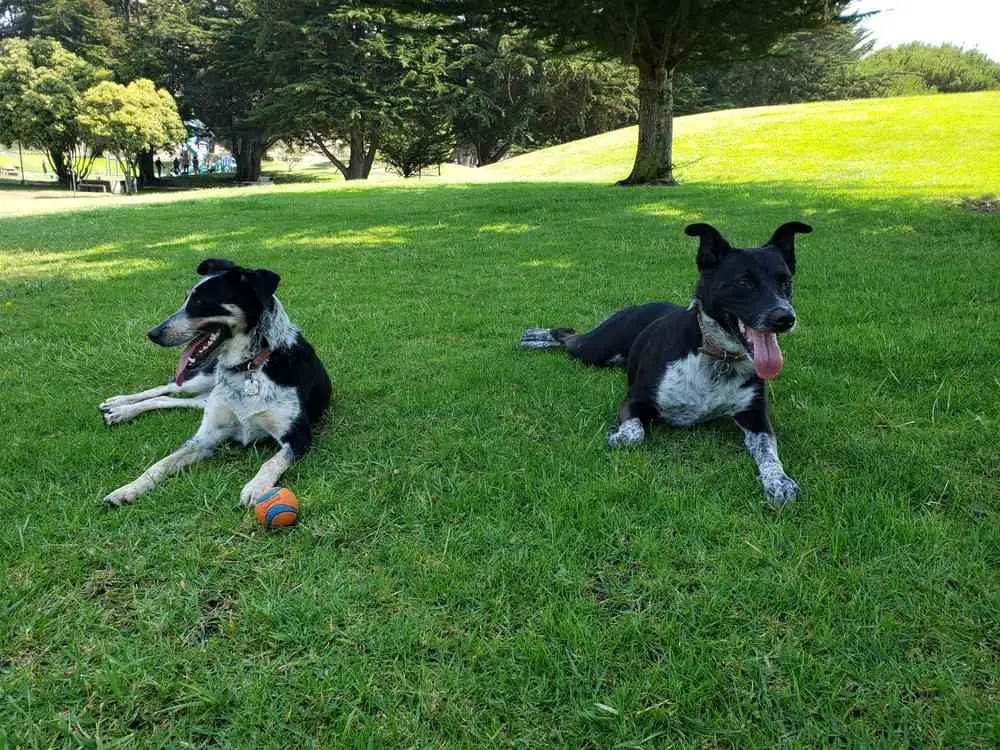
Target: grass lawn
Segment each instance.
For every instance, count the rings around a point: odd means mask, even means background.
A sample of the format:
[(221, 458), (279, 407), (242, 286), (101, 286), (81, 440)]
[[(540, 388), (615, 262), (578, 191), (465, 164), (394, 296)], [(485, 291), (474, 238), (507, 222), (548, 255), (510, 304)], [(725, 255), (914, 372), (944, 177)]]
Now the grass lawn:
[[(631, 130), (480, 170), (476, 182), (308, 186), (0, 220), (0, 379), (4, 443), (0, 458), (0, 747), (773, 748), (777, 747), (992, 748), (1000, 741), (1000, 530), (1000, 215), (967, 211), (958, 199), (999, 190), (1000, 93), (772, 108), (686, 118), (678, 122), (679, 188), (624, 190), (605, 184), (628, 171)], [(782, 460), (805, 494), (782, 513), (767, 508), (737, 429), (726, 421), (688, 431), (660, 429), (642, 449), (611, 453), (603, 441), (625, 387), (620, 372), (587, 369), (557, 355), (514, 348), (523, 327), (546, 324), (586, 327), (621, 305), (654, 299), (686, 300), (693, 285), (695, 243), (681, 231), (691, 221), (711, 221), (738, 243), (760, 243), (778, 224), (797, 218), (816, 226), (799, 244), (798, 331), (784, 340), (786, 368), (771, 387)], [(152, 413), (113, 430), (103, 427), (95, 405), (104, 397), (166, 381), (178, 354), (151, 346), (144, 331), (176, 309), (204, 256), (228, 257), (281, 272), (281, 299), (328, 364), (336, 387), (332, 412), (311, 453), (285, 476), (305, 506), (298, 528), (265, 534), (234, 501), (272, 447), (227, 448), (121, 511), (106, 510), (98, 501), (194, 433), (196, 413)]]

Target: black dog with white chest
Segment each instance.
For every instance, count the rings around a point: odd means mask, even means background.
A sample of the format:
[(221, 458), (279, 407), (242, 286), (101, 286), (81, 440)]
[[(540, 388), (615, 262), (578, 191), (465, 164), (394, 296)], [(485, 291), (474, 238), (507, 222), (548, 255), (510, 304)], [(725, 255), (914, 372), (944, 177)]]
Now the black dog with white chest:
[(784, 473), (768, 414), (766, 380), (776, 377), (784, 363), (777, 336), (792, 329), (797, 319), (791, 304), (792, 278), (796, 269), (794, 235), (813, 231), (809, 225), (792, 221), (779, 227), (765, 245), (750, 249), (734, 248), (712, 225), (696, 223), (685, 228), (688, 235), (701, 239), (696, 262), (700, 274), (692, 303), (686, 308), (667, 302), (650, 303), (620, 310), (588, 333), (578, 335), (571, 329), (528, 329), (519, 343), (523, 348), (563, 348), (572, 356), (594, 366), (627, 366), (629, 391), (619, 410), (619, 423), (608, 435), (609, 446), (617, 447), (641, 444), (652, 421), (660, 421), (682, 428), (722, 416), (732, 416), (743, 431), (745, 445), (756, 464), (766, 498), (778, 505), (796, 498), (799, 485)]
[[(309, 449), (314, 428), (330, 404), (331, 382), (314, 349), (291, 322), (275, 294), (280, 278), (270, 270), (244, 268), (225, 260), (207, 259), (198, 266), (197, 273), (203, 277), (191, 290), (182, 308), (147, 334), (154, 343), (166, 347), (185, 345), (172, 383), (137, 394), (112, 398), (102, 404), (106, 423), (124, 421), (146, 410), (191, 405), (205, 410), (198, 432), (175, 452), (148, 468), (139, 478), (109, 494), (104, 501), (115, 506), (130, 502), (153, 488), (161, 478), (208, 457), (223, 440), (236, 440), (245, 445), (270, 436), (280, 444), (280, 450), (262, 465), (254, 478), (244, 486), (239, 499), (247, 505), (273, 487), (289, 466)], [(186, 399), (166, 397), (175, 394), (197, 394), (197, 398)]]

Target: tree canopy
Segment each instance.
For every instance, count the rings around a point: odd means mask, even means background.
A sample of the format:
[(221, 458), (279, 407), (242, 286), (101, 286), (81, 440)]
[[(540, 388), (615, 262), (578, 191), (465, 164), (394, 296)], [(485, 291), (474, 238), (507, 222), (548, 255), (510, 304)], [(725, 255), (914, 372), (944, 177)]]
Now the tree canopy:
[[(515, 4), (489, 0), (424, 0), (421, 7), (441, 13), (485, 19), (486, 23), (520, 26), (568, 50), (587, 49), (617, 58), (638, 69), (639, 131), (637, 152), (632, 172), (621, 184), (670, 184), (674, 183), (672, 153), (673, 77), (678, 66), (709, 65), (723, 60), (748, 59), (764, 53), (781, 36), (799, 30), (823, 27), (848, 5), (850, 0), (761, 0), (751, 3), (741, 0), (626, 0), (610, 4), (601, 0), (536, 0)], [(414, 0), (397, 0), (410, 7)]]
[(173, 144), (183, 139), (186, 133), (173, 98), (166, 90), (158, 89), (147, 79), (138, 79), (126, 85), (103, 81), (89, 89), (83, 96), (81, 110), (77, 117), (81, 138), (93, 148), (115, 155), (124, 171), (129, 192), (134, 192), (138, 163), (138, 154), (147, 150)]
[(85, 176), (89, 171), (93, 161), (76, 118), (81, 109), (84, 94), (92, 86), (110, 76), (110, 72), (95, 67), (52, 40), (35, 38), (30, 40), (10, 39), (0, 42), (0, 141), (9, 143), (14, 141), (44, 150), (54, 172), (61, 183), (68, 186), (73, 179)]
[[(443, 81), (447, 59), (443, 41), (420, 17), (399, 13), (389, 8), (375, 8), (360, 0), (261, 0), (256, 21), (256, 51), (268, 64), (272, 85), (262, 105), (259, 117), (272, 129), (307, 144), (325, 154), (347, 179), (367, 178), (386, 129), (399, 120), (415, 103), (426, 107), (445, 93)], [(347, 145), (346, 158), (338, 150), (341, 142)]]
[(956, 92), (986, 90), (1000, 88), (1000, 63), (994, 61), (978, 50), (965, 50), (952, 44), (934, 45), (916, 42), (895, 47), (878, 50), (863, 60), (859, 66), (859, 74), (868, 80), (875, 95), (887, 96), (939, 92)]

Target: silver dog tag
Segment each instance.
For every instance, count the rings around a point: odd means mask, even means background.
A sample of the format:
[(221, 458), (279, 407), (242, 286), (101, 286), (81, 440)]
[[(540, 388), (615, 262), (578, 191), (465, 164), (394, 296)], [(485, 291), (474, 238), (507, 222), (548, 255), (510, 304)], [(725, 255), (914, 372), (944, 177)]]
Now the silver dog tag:
[(249, 374), (245, 380), (244, 389), (246, 395), (252, 398), (260, 394), (260, 384), (255, 377)]

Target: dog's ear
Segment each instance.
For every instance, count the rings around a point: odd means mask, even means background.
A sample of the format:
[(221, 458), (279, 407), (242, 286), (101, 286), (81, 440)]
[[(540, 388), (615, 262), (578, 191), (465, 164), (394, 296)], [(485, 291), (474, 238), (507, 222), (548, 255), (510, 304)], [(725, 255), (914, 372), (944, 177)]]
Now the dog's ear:
[(731, 251), (731, 246), (718, 230), (709, 224), (701, 223), (688, 225), (685, 229), (685, 233), (689, 236), (700, 238), (700, 244), (697, 256), (697, 266), (699, 271), (703, 271), (715, 266), (727, 252)]
[(237, 266), (231, 261), (224, 259), (217, 259), (209, 258), (202, 261), (195, 271), (200, 275), (208, 275), (236, 268)]
[(787, 222), (776, 229), (771, 238), (767, 244), (779, 249), (790, 271), (794, 274), (795, 270), (795, 249), (794, 238), (797, 233), (809, 234), (813, 231), (812, 226), (799, 222)]
[(269, 308), (271, 304), (272, 299), (280, 280), (280, 276), (272, 271), (263, 269), (244, 270), (244, 276), (250, 285), (258, 299), (265, 308)]

